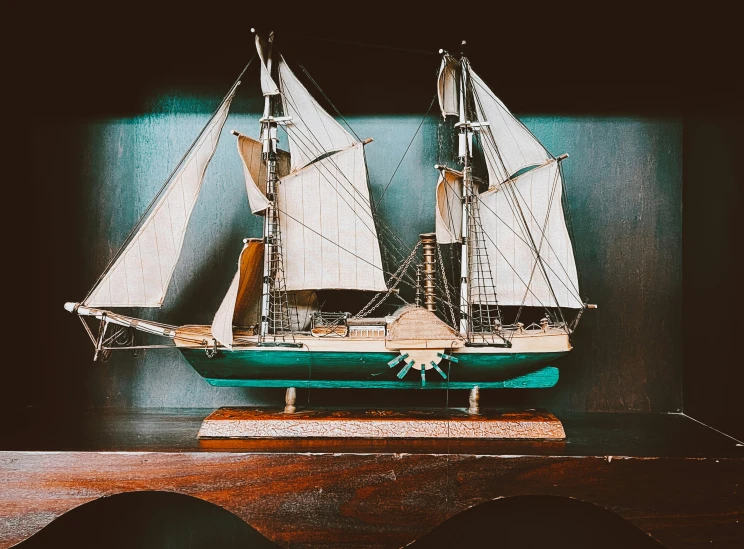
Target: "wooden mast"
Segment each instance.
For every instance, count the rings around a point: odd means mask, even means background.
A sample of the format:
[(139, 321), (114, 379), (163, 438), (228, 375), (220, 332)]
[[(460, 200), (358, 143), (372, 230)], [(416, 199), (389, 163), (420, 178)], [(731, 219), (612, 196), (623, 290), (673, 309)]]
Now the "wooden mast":
[[(276, 185), (278, 181), (277, 168), (277, 130), (279, 122), (289, 121), (289, 117), (273, 117), (272, 95), (266, 95), (263, 115), (260, 120), (261, 128), (262, 153), (266, 164), (266, 195), (268, 206), (264, 214), (263, 237), (265, 245), (262, 290), (260, 334), (261, 341), (265, 341), (270, 334), (283, 338), (286, 333), (291, 332), (291, 322), (289, 316), (289, 305), (284, 284), (284, 279), (279, 220), (279, 214), (276, 204)], [(270, 48), (266, 60), (266, 69), (270, 75), (272, 67), (272, 53)]]
[[(260, 334), (261, 340), (265, 339), (269, 331), (270, 299), (272, 275), (271, 260), (273, 250), (274, 228), (272, 221), (275, 212), (274, 193), (275, 176), (276, 172), (275, 166), (276, 150), (276, 124), (274, 124), (274, 138), (271, 137), (271, 95), (266, 95), (263, 116), (261, 120), (261, 138), (263, 145), (263, 154), (267, 164), (266, 177), (266, 194), (269, 204), (264, 216), (263, 233), (263, 239), (265, 244), (262, 289)], [(272, 63), (270, 54), (267, 60), (267, 68), (270, 73)]]
[(462, 337), (469, 339), (470, 324), (469, 317), (469, 243), (470, 239), (469, 228), (469, 214), (471, 190), (469, 172), (470, 140), (472, 136), (466, 112), (466, 75), (464, 49), (466, 42), (462, 40), (459, 100), (459, 121), (457, 125), (459, 129), (459, 156), (463, 162), (462, 226), (461, 263), (460, 306), (460, 326), (459, 330)]

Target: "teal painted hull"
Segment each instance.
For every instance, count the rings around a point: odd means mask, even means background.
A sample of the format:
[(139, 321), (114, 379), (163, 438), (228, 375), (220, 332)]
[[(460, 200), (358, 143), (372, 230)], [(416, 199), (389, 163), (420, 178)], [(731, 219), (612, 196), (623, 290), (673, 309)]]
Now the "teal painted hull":
[(291, 387), (336, 388), (396, 388), (401, 389), (418, 388), (431, 389), (454, 388), (470, 388), (476, 385), (483, 388), (541, 388), (554, 386), (558, 380), (558, 369), (548, 365), (563, 356), (568, 352), (540, 353), (457, 353), (458, 362), (450, 364), (446, 359), (439, 366), (449, 376), (446, 381), (434, 369), (425, 372), (426, 384), (422, 386), (420, 370), (410, 369), (402, 380), (396, 377), (402, 366), (389, 367), (388, 363), (400, 355), (396, 352), (335, 352), (276, 350), (221, 350), (212, 358), (207, 357), (203, 349), (180, 348), (181, 352), (194, 369), (212, 385), (231, 387)]

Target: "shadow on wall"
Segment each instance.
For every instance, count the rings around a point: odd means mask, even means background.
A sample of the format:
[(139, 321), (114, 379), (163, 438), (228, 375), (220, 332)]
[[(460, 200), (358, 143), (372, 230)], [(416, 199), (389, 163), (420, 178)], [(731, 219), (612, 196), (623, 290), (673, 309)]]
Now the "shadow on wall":
[(279, 546), (270, 541), (230, 512), (218, 506), (193, 497), (180, 494), (150, 491), (119, 494), (87, 503), (61, 516), (36, 534), (16, 547), (27, 549), (74, 547), (81, 549), (105, 547), (111, 549), (127, 548), (190, 549), (212, 548), (275, 549)]
[(602, 548), (607, 549), (624, 549), (632, 547), (639, 549), (663, 549), (662, 545), (628, 522), (610, 511), (583, 501), (551, 496), (519, 496), (492, 501), (478, 505), (453, 517), (410, 545), (411, 549), (447, 549), (459, 547), (501, 547), (517, 549), (539, 549), (561, 547), (576, 549)]

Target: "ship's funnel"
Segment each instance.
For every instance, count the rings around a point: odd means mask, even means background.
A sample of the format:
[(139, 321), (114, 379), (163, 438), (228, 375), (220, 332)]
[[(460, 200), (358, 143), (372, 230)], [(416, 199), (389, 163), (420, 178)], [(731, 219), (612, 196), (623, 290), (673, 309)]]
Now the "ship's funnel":
[(436, 233), (427, 233), (420, 235), (423, 251), (423, 262), (424, 294), (424, 305), (428, 311), (436, 311), (435, 295), (436, 257)]

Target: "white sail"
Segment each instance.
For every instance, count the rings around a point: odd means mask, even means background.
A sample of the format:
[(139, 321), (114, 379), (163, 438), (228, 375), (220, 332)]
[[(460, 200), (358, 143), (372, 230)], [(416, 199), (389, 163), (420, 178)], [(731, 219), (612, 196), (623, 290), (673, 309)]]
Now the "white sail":
[[(268, 206), (269, 202), (265, 195), (266, 181), (266, 163), (262, 155), (263, 147), (261, 142), (239, 133), (237, 141), (238, 152), (243, 162), (244, 173), (247, 193), (252, 213), (262, 216), (264, 211)], [(285, 151), (277, 150), (276, 168), (278, 177), (284, 177), (290, 172), (290, 155)]]
[(260, 304), (262, 292), (262, 282), (264, 243), (258, 239), (248, 239), (245, 244), (239, 257), (238, 268), (231, 284), (214, 318), (212, 325), (212, 334), (215, 339), (227, 347), (231, 347), (233, 343), (233, 326), (247, 326), (256, 325), (260, 320)]
[(436, 190), (436, 239), (439, 244), (461, 243), (462, 235), (462, 173), (442, 168)]
[(379, 242), (371, 210), (363, 145), (358, 143), (348, 148), (318, 161), (280, 180), (277, 192), (277, 203), (282, 231), (282, 250), (286, 287), (288, 291), (311, 289), (339, 289), (385, 291), (386, 287), (383, 272)]
[(459, 102), (458, 93), (458, 88), (459, 62), (449, 55), (443, 57), (438, 78), (438, 85), (437, 89), (438, 95), (438, 100), (443, 117), (450, 115), (458, 116), (458, 106)]
[[(581, 308), (576, 267), (571, 241), (566, 227), (562, 205), (562, 184), (557, 162), (551, 160), (543, 166), (532, 170), (478, 197), (478, 206), (490, 271), (499, 305), (552, 306)], [(491, 287), (488, 272), (470, 272), (472, 295), (489, 295), (488, 291), (478, 292), (478, 286)], [(550, 286), (536, 257), (535, 248), (539, 252)]]
[(273, 33), (271, 33), (267, 44), (264, 44), (256, 33), (256, 47), (260, 62), (260, 82), (263, 96), (268, 96), (280, 93), (278, 88), (271, 76), (271, 54), (273, 38)]
[(200, 190), (205, 172), (216, 148), (234, 93), (234, 88), (218, 109), (169, 181), (163, 192), (122, 252), (85, 299), (84, 305), (94, 307), (160, 307), (163, 301), (182, 247), (187, 225)]
[(291, 71), (283, 58), (279, 60), (279, 77), (282, 95), (284, 114), (292, 118), (286, 125), (291, 156), (291, 168), (293, 172), (302, 168), (326, 153), (346, 149), (357, 142), (342, 126), (319, 105)]
[(490, 187), (495, 187), (525, 167), (543, 164), (552, 157), (543, 146), (530, 132), (506, 107), (493, 93), (474, 71), (469, 70), (468, 74), (471, 82), (477, 119), (481, 122), (489, 122), (481, 131), (481, 140), (488, 169)]

